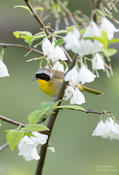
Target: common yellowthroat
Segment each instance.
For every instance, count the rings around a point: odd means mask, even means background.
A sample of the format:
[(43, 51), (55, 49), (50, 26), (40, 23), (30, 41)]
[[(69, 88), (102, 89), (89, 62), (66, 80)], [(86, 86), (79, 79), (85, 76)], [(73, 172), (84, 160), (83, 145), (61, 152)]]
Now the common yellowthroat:
[[(44, 69), (39, 69), (36, 73), (35, 78), (37, 81), (39, 85), (41, 90), (45, 93), (51, 96), (55, 96), (57, 95), (62, 83), (64, 79), (64, 72), (59, 71), (48, 68), (42, 68)], [(86, 91), (93, 94), (98, 95), (102, 95), (103, 93), (94, 89), (90, 88), (87, 87), (81, 84), (79, 84), (78, 87), (80, 91)]]

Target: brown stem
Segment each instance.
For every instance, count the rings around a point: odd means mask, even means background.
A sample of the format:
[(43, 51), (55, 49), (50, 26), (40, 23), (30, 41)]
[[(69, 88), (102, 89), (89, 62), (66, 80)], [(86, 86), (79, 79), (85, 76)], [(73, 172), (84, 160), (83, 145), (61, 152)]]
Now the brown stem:
[(44, 54), (40, 51), (34, 48), (26, 46), (19, 44), (14, 44), (4, 43), (0, 43), (0, 46), (7, 47), (13, 47), (26, 49), (33, 52), (43, 55)]
[[(36, 175), (42, 175), (43, 167), (45, 162), (45, 158), (46, 156), (47, 150), (49, 143), (49, 141), (52, 131), (55, 121), (56, 118), (58, 113), (59, 113), (59, 109), (56, 109), (52, 115), (51, 113), (51, 117), (50, 115), (47, 126), (49, 129), (48, 135), (48, 139), (46, 144), (41, 146), (40, 155), (40, 159), (38, 163), (36, 171)], [(63, 81), (62, 85), (58, 94), (54, 101), (54, 102), (59, 101), (58, 106), (61, 104), (61, 101), (64, 95), (64, 92), (67, 85), (67, 82)], [(67, 72), (73, 68), (75, 64), (77, 57), (75, 57), (72, 62), (70, 66), (68, 71)]]
[(24, 1), (29, 8), (33, 15), (33, 16), (41, 26), (41, 27), (45, 29), (46, 34), (49, 35), (49, 32), (46, 27), (42, 20), (41, 20), (34, 10), (32, 6), (29, 2), (29, 0), (24, 0)]
[(8, 118), (4, 116), (0, 115), (0, 120), (10, 123), (14, 125), (21, 126), (21, 127), (25, 127), (26, 125), (22, 123), (16, 121)]
[[(96, 9), (100, 9), (100, 7), (102, 0), (97, 0), (96, 7)], [(95, 13), (93, 16), (93, 20), (96, 22), (97, 22), (97, 18)]]

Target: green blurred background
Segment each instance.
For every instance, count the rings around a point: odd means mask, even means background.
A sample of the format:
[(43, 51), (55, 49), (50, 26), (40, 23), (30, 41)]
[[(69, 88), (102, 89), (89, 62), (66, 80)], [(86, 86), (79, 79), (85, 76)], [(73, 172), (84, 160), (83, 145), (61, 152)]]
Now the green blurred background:
[[(91, 135), (99, 120), (99, 116), (91, 114), (90, 115), (79, 112), (69, 111), (61, 111), (57, 118), (51, 139), (50, 144), (55, 147), (56, 153), (54, 154), (49, 151), (48, 152), (44, 170), (44, 175), (66, 175), (64, 174), (73, 175), (119, 175), (119, 141), (114, 140), (110, 141), (99, 137), (92, 137)], [(35, 73), (38, 68), (38, 62), (26, 63), (26, 60), (39, 55), (32, 54), (24, 58), (24, 56), (27, 52), (23, 49), (7, 48), (6, 50), (4, 62), (6, 63), (9, 70), (10, 76), (9, 78), (0, 78), (0, 114), (19, 121), (22, 122), (27, 122), (27, 117), (29, 113), (39, 108), (41, 102), (53, 100), (41, 92), (36, 82), (32, 81)], [(9, 1), (0, 0), (0, 42), (18, 43), (12, 35), (13, 31), (20, 30), (27, 30), (34, 33), (39, 32), (40, 28), (34, 19), (26, 12), (22, 9), (17, 9), (11, 8), (15, 5), (24, 3), (15, 0)], [(113, 67), (114, 75), (109, 80), (104, 73), (100, 73), (101, 78), (92, 83), (91, 86), (103, 91), (104, 95), (99, 97), (88, 94), (85, 94), (86, 98), (86, 104), (82, 106), (88, 109), (98, 110), (99, 111), (104, 109), (108, 111), (112, 111), (118, 118), (119, 114), (119, 84), (118, 53), (113, 58)], [(23, 158), (17, 155), (18, 151), (17, 149), (12, 153), (9, 148), (0, 153), (0, 175), (34, 175), (37, 163), (37, 161), (26, 162)], [(90, 1), (84, 0), (79, 1), (75, 0), (69, 2), (69, 6), (73, 9), (80, 8), (85, 14), (90, 14)], [(13, 128), (15, 127), (2, 121), (2, 126), (0, 129), (0, 145), (6, 142), (4, 130), (9, 128)]]

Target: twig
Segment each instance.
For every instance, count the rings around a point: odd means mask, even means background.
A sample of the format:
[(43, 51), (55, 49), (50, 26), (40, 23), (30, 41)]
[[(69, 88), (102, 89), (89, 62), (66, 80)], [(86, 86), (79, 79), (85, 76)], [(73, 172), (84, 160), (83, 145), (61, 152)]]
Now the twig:
[(99, 9), (100, 7), (100, 3), (101, 5), (102, 0), (97, 0), (96, 8)]
[(41, 27), (45, 29), (46, 34), (49, 35), (49, 32), (46, 27), (42, 20), (41, 20), (34, 10), (32, 6), (29, 2), (29, 0), (24, 0), (24, 1), (29, 8), (33, 15), (33, 16), (41, 26)]
[[(40, 155), (40, 159), (38, 163), (36, 171), (36, 175), (42, 175), (43, 168), (44, 164), (47, 151), (47, 148), (49, 144), (49, 141), (52, 131), (55, 121), (56, 118), (59, 111), (59, 109), (56, 109), (53, 114), (50, 115), (47, 126), (49, 129), (48, 135), (48, 139), (46, 144), (41, 146)], [(62, 85), (56, 98), (55, 98), (54, 102), (59, 101), (58, 106), (61, 104), (61, 101), (64, 95), (64, 91), (67, 85), (67, 82), (63, 81)], [(75, 57), (72, 62), (70, 66), (68, 71), (67, 72), (73, 68), (75, 64), (77, 58)]]
[(0, 43), (0, 46), (6, 47), (10, 47), (21, 48), (26, 49), (33, 52), (43, 55), (44, 54), (40, 51), (32, 47), (25, 46), (20, 44), (14, 44), (4, 43)]
[(0, 120), (10, 123), (14, 125), (21, 126), (21, 127), (25, 127), (26, 125), (22, 123), (16, 121), (8, 118), (4, 116), (0, 115)]
[(0, 152), (7, 148), (8, 147), (8, 143), (6, 143), (1, 146), (0, 147)]
[[(84, 113), (87, 113), (88, 115), (88, 113), (100, 115), (107, 113), (103, 111), (104, 112), (95, 111), (88, 109), (84, 111), (86, 112)], [(111, 112), (106, 112), (109, 113)], [(84, 112), (83, 110), (82, 112)]]
[[(97, 0), (96, 7), (96, 9), (100, 9), (100, 7), (102, 0)], [(97, 22), (97, 18), (95, 13), (93, 16), (93, 20), (96, 22)]]

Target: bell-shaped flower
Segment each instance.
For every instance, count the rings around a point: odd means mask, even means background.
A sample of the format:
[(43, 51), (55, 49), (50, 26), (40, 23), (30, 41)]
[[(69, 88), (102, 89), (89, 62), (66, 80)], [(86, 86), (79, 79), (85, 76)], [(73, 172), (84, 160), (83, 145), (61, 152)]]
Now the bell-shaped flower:
[(82, 84), (86, 83), (93, 82), (96, 77), (96, 75), (94, 74), (83, 64), (80, 69), (79, 71), (79, 75), (78, 76), (79, 82), (83, 83)]
[(78, 88), (75, 88), (73, 91), (72, 97), (70, 99), (70, 104), (76, 104), (80, 105), (84, 103), (85, 103), (85, 98), (83, 94), (82, 95), (82, 91), (81, 93)]
[(58, 61), (56, 61), (52, 68), (54, 70), (55, 70), (59, 71), (64, 72), (64, 66)]
[(114, 33), (119, 31), (119, 29), (116, 29), (116, 28), (108, 19), (104, 17), (102, 20), (101, 25), (99, 27), (100, 31), (102, 32), (104, 29), (107, 33), (108, 39), (110, 40), (114, 37)]
[(116, 139), (119, 140), (119, 124), (117, 124), (117, 123), (113, 121), (111, 117), (109, 117), (105, 122), (105, 123), (101, 120), (94, 131), (93, 130), (92, 136), (100, 136), (104, 138)]
[(39, 144), (43, 145), (47, 142), (48, 136), (48, 135), (37, 132), (32, 132), (33, 135), (35, 135), (30, 137), (32, 141), (33, 141), (35, 146), (37, 146)]
[(102, 56), (98, 53), (93, 57), (92, 62), (92, 68), (95, 70), (104, 70), (105, 66), (104, 60), (103, 60)]
[(79, 45), (80, 34), (79, 30), (76, 28), (75, 28), (67, 34), (64, 38), (65, 42), (65, 48), (68, 50), (73, 50), (71, 51), (78, 54), (79, 52), (80, 43)]
[(72, 97), (74, 89), (72, 89), (74, 88), (70, 85), (69, 84), (65, 90), (64, 96), (64, 100), (68, 100)]
[(73, 88), (72, 86), (68, 85), (65, 91), (64, 98), (66, 100), (70, 100), (70, 104), (76, 104), (80, 105), (84, 103), (85, 103), (85, 99), (84, 95), (80, 92), (78, 88)]
[(69, 81), (70, 82), (74, 84), (72, 85), (77, 85), (79, 82), (78, 77), (79, 73), (77, 68), (75, 65), (66, 75), (64, 79), (65, 81)]
[(2, 60), (1, 58), (0, 60), (0, 77), (10, 76), (9, 75), (8, 70), (6, 66)]
[(23, 156), (25, 160), (29, 161), (35, 159), (36, 160), (40, 159), (40, 156), (38, 155), (36, 147), (32, 139), (31, 140), (28, 136), (24, 136), (18, 145), (19, 152), (18, 155)]
[(103, 121), (104, 120), (101, 120), (96, 127), (92, 134), (92, 136), (100, 136), (104, 138), (108, 138), (108, 133), (106, 129), (106, 127)]
[(100, 36), (100, 31), (98, 27), (94, 21), (91, 21), (89, 25), (88, 25), (84, 34), (83, 37), (87, 37)]
[(86, 55), (94, 54), (100, 51), (101, 51), (102, 45), (102, 44), (96, 41), (86, 40), (81, 39), (79, 43), (80, 43), (79, 50), (78, 49), (79, 53), (78, 54), (82, 57)]
[(52, 42), (52, 43), (46, 38), (43, 39), (42, 47), (43, 53), (48, 59), (53, 61), (54, 62), (58, 60), (67, 60), (66, 56), (63, 50), (60, 46), (56, 46), (55, 48), (55, 42)]
[(52, 68), (52, 69), (57, 70), (63, 72), (64, 72), (64, 66), (58, 61), (56, 61)]
[(109, 117), (105, 122), (106, 129), (108, 133), (109, 138), (112, 139), (118, 139), (119, 141), (119, 125), (115, 122), (113, 121), (111, 117)]

